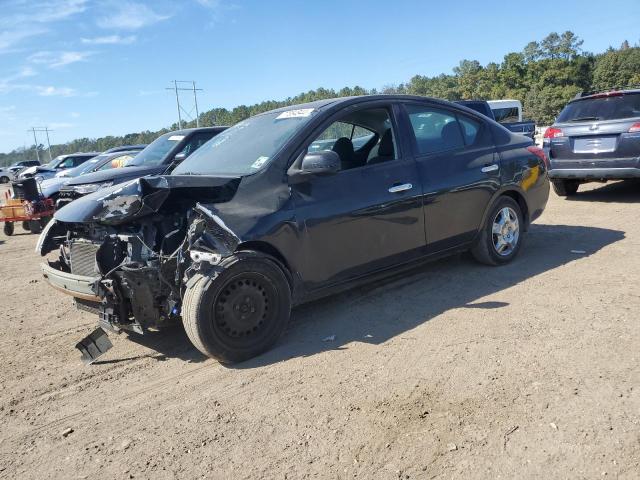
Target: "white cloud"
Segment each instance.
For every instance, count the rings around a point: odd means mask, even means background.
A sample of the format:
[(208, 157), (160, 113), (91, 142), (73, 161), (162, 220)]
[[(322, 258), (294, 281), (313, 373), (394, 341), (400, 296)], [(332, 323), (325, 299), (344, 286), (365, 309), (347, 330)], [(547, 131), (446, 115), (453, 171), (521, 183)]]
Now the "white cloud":
[(82, 12), (86, 9), (87, 0), (44, 0), (38, 1), (10, 0), (2, 4), (2, 14), (0, 18), (0, 54), (14, 51), (23, 40), (49, 32), (48, 24), (65, 19)]
[(105, 36), (90, 38), (82, 38), (81, 41), (84, 44), (99, 45), (122, 44), (126, 45), (134, 43), (137, 40), (135, 35), (124, 36), (116, 35), (108, 35), (110, 36)]
[(28, 60), (35, 64), (42, 64), (47, 66), (50, 68), (56, 68), (78, 62), (84, 61), (94, 53), (92, 52), (85, 52), (71, 51), (59, 52), (41, 51), (29, 56)]
[(135, 30), (168, 19), (172, 15), (163, 15), (155, 12), (145, 5), (140, 3), (132, 2), (119, 2), (113, 4), (115, 11), (98, 19), (97, 23), (99, 27), (104, 28), (128, 30)]
[(77, 92), (72, 88), (65, 87), (45, 86), (35, 86), (35, 89), (38, 95), (47, 97), (52, 96), (58, 96), (67, 97), (76, 96)]
[(78, 118), (80, 117), (80, 113), (76, 112), (70, 112), (70, 116), (73, 118)]

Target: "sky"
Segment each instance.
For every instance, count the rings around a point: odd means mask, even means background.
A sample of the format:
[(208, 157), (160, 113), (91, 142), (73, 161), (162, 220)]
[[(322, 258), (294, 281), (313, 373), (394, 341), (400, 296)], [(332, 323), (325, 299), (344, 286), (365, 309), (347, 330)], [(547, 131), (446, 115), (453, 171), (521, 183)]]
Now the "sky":
[[(506, 53), (520, 50), (530, 41), (543, 39), (549, 32), (571, 30), (584, 40), (585, 51), (599, 52), (628, 40), (633, 44), (640, 41), (640, 0), (610, 0), (604, 9), (602, 1), (582, 0), (519, 2), (460, 0), (453, 2), (409, 0), (0, 0), (0, 152), (34, 144), (30, 127), (49, 127), (52, 145), (83, 137), (93, 138), (162, 128), (178, 121), (174, 93), (166, 89), (174, 79), (197, 81), (199, 111), (289, 97), (318, 87), (335, 88), (358, 85), (367, 88), (379, 88), (408, 81), (412, 76), (448, 73), (463, 59), (500, 62)], [(186, 110), (192, 109), (189, 95), (183, 93)]]

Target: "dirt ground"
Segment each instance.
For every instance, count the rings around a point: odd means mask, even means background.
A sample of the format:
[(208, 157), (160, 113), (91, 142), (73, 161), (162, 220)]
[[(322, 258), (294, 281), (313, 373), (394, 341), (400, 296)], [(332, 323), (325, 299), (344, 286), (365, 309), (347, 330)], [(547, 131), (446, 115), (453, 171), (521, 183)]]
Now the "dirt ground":
[(639, 220), (640, 182), (586, 186), (574, 200), (564, 200), (552, 194), (546, 212), (531, 228), (518, 260), (502, 268), (483, 267), (462, 255), (433, 263), (405, 276), (297, 309), (287, 332), (272, 352), (229, 369), (198, 354), (180, 328), (147, 337), (111, 336), (115, 346), (95, 365), (84, 367), (73, 345), (95, 327), (94, 316), (76, 310), (71, 299), (52, 290), (42, 281), (34, 248), (37, 237), (22, 232), (10, 238), (0, 235), (1, 304), (0, 315), (0, 478), (155, 478), (297, 479), (302, 478), (609, 478), (636, 479), (640, 477), (640, 224)]

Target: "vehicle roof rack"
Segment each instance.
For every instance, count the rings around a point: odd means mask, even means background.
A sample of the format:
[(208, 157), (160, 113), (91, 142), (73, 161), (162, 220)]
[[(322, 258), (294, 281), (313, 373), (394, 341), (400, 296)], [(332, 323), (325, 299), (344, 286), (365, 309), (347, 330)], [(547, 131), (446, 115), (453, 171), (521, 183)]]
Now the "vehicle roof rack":
[(576, 94), (575, 99), (579, 99), (588, 96), (594, 95), (599, 93), (620, 91), (627, 90), (636, 89), (640, 89), (640, 84), (633, 84), (631, 85), (627, 85), (607, 87), (607, 88), (588, 91), (582, 91)]

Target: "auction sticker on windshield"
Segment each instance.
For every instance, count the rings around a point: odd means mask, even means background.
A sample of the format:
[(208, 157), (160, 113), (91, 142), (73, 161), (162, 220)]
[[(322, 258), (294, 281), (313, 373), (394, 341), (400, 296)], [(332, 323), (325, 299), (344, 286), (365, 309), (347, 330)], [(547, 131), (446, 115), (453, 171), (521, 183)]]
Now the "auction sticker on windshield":
[(268, 161), (269, 157), (267, 156), (260, 156), (251, 166), (251, 168), (255, 169), (259, 169), (260, 168)]
[(299, 118), (309, 117), (314, 110), (313, 108), (307, 108), (305, 109), (296, 109), (283, 112), (276, 117), (276, 119)]
[(168, 138), (169, 141), (180, 141), (184, 139), (186, 137), (182, 135), (173, 135)]

